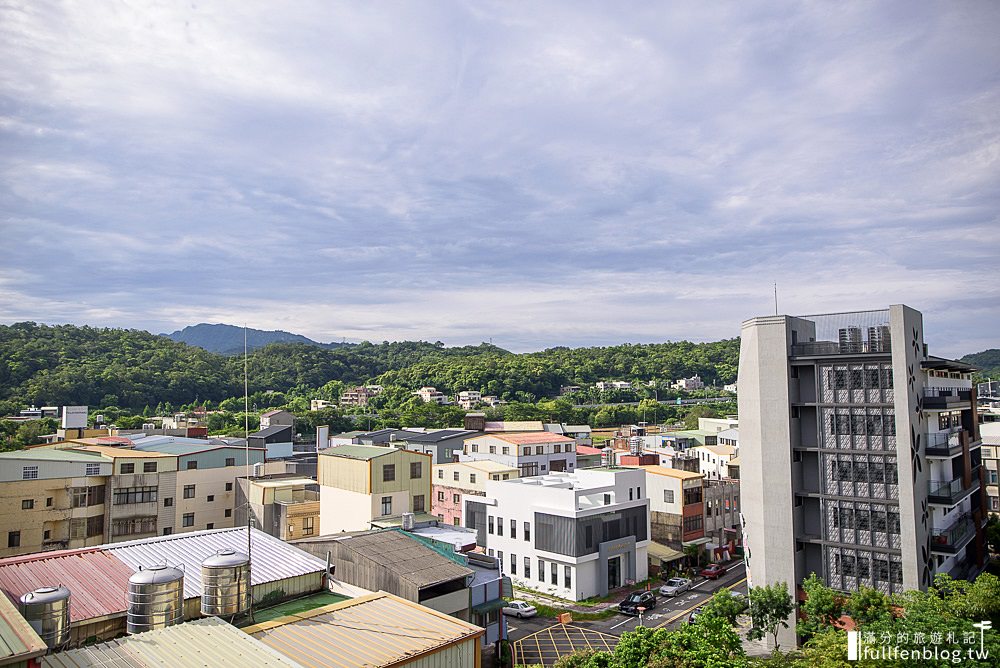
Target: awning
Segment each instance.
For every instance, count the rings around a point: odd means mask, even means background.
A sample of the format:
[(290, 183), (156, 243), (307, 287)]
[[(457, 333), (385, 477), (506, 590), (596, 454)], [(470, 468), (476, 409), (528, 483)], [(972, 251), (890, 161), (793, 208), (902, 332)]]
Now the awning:
[(668, 563), (684, 557), (683, 552), (662, 544), (651, 541), (647, 547), (647, 556)]
[(508, 602), (503, 599), (494, 599), (496, 600), (489, 601), (476, 605), (471, 608), (472, 613), (480, 615), (484, 615), (502, 608), (506, 606)]
[(682, 544), (685, 547), (693, 545), (704, 545), (712, 542), (712, 538), (708, 537), (701, 538), (689, 541), (683, 541)]

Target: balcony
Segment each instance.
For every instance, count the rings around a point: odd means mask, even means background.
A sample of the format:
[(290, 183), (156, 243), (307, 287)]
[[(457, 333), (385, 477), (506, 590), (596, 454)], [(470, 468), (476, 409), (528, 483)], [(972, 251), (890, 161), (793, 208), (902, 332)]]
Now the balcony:
[(962, 448), (960, 433), (962, 429), (954, 429), (947, 432), (931, 433), (926, 435), (927, 439), (927, 444), (925, 450), (927, 456), (932, 457), (949, 458), (961, 452)]
[(923, 404), (925, 408), (932, 409), (947, 408), (971, 401), (971, 388), (945, 387), (928, 387), (924, 389), (924, 397)]
[(935, 529), (931, 531), (931, 550), (938, 553), (953, 554), (957, 553), (969, 543), (975, 535), (975, 526), (970, 514), (965, 512), (951, 527), (945, 529)]
[(928, 502), (932, 504), (949, 506), (953, 506), (976, 491), (979, 487), (978, 478), (973, 478), (972, 483), (967, 488), (963, 486), (962, 478), (958, 477), (950, 481), (928, 481)]
[(886, 354), (891, 353), (891, 347), (889, 339), (877, 341), (818, 341), (793, 344), (791, 348), (791, 357), (847, 355)]

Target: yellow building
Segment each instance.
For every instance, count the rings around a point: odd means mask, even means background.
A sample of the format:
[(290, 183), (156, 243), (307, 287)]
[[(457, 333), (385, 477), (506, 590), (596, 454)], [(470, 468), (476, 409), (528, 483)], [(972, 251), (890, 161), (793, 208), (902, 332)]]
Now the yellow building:
[(247, 500), (255, 528), (286, 541), (318, 535), (320, 527), (320, 494), (315, 480), (292, 474), (285, 475), (261, 476), (238, 479), (238, 493), (236, 503), (237, 526), (246, 525)]
[(405, 513), (413, 513), (418, 521), (437, 519), (428, 514), (430, 503), (432, 455), (391, 447), (343, 445), (324, 450), (320, 453), (318, 465), (318, 478), (320, 486), (320, 530), (323, 535), (335, 533), (369, 529), (374, 523), (391, 524)]
[(107, 484), (112, 475), (112, 460), (94, 452), (66, 451), (42, 448), (0, 454), (0, 514), (4, 527), (0, 532), (0, 558), (47, 550), (87, 547), (105, 542), (107, 522), (108, 495)]

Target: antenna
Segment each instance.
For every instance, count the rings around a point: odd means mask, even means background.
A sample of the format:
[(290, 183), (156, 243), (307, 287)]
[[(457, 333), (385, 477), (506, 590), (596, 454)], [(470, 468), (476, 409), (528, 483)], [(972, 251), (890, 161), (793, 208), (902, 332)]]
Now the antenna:
[[(244, 327), (244, 388), (245, 408), (244, 412), (245, 422), (245, 451), (247, 490), (247, 554), (252, 569), (253, 565), (251, 548), (252, 544), (252, 515), (250, 501), (251, 472), (249, 438), (249, 418), (248, 413), (249, 409), (248, 388), (248, 357), (247, 326), (245, 322)], [(248, 605), (248, 615), (253, 621), (253, 600), (252, 587)]]
[(777, 285), (778, 284), (774, 283), (774, 292), (775, 312), (775, 316), (779, 315), (778, 304), (778, 300)]

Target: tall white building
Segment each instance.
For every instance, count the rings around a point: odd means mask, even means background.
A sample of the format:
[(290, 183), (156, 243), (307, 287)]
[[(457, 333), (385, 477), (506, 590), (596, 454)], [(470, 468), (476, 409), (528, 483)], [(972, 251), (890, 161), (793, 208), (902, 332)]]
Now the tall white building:
[(608, 591), (647, 578), (647, 547), (650, 541), (649, 501), (646, 496), (644, 469), (596, 468), (504, 481), (485, 482), (486, 497), (468, 495), (463, 497), (465, 526), (478, 530), (478, 543), (501, 562), (504, 573), (519, 585), (571, 600), (607, 595)]
[[(885, 310), (797, 317), (771, 316), (754, 318), (742, 324), (739, 372), (739, 419), (741, 495), (750, 586), (783, 582), (792, 590), (814, 571), (834, 589), (849, 592), (866, 585), (888, 593), (930, 586), (936, 573), (971, 578), (983, 568), (983, 528), (986, 504), (971, 366), (928, 355), (921, 313), (901, 304)], [(790, 620), (782, 645), (794, 639), (794, 620)]]

